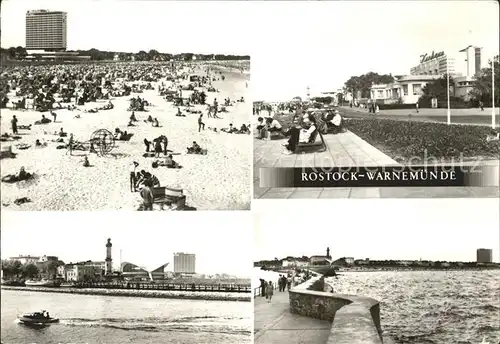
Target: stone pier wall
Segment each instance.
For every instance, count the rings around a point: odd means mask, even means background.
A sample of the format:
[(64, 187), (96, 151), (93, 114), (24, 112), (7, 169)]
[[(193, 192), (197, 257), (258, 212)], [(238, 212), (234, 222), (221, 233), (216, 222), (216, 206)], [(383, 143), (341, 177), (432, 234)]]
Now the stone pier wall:
[[(380, 319), (380, 309), (378, 301), (370, 298), (352, 295), (332, 294), (333, 288), (327, 283), (325, 283), (325, 291), (315, 291), (304, 288), (295, 288), (289, 291), (290, 309), (291, 313), (314, 318), (331, 321), (332, 325), (331, 332), (327, 344), (381, 344), (383, 343)], [(312, 278), (307, 284), (310, 286), (320, 278)]]

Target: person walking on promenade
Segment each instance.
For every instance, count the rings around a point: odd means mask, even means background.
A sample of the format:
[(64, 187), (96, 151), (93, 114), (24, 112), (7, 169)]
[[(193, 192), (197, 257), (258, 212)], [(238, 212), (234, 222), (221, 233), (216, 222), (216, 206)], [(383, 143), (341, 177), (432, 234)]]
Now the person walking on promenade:
[(292, 277), (289, 275), (287, 279), (287, 290), (289, 291), (291, 289), (292, 281)]
[(283, 287), (282, 282), (282, 276), (280, 273), (278, 280), (278, 288), (279, 292), (281, 292)]
[(261, 278), (259, 279), (260, 283), (260, 295), (261, 297), (265, 297), (266, 295), (266, 283), (264, 279)]
[(266, 290), (266, 297), (268, 301), (268, 303), (270, 303), (272, 299), (272, 297), (274, 293), (274, 287), (272, 281), (269, 281)]
[(419, 113), (419, 103), (417, 102), (415, 106), (416, 106), (416, 112)]
[(484, 102), (483, 101), (479, 101), (479, 104), (481, 111), (484, 111)]

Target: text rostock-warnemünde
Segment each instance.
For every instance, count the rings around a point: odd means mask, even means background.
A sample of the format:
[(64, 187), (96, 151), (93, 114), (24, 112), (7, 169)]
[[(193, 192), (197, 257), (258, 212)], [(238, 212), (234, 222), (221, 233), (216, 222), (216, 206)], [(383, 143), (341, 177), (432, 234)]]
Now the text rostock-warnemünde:
[(378, 181), (395, 181), (428, 180), (456, 180), (456, 175), (455, 171), (393, 171), (389, 172), (385, 171), (375, 172), (360, 172), (355, 171), (351, 172), (301, 172), (301, 181), (305, 182), (326, 181), (357, 181), (361, 180)]

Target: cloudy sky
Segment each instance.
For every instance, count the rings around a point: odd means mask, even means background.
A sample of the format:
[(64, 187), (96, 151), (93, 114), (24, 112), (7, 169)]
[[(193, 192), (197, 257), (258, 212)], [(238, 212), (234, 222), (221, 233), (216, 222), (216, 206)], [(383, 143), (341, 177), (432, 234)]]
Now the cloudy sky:
[(239, 276), (251, 276), (253, 247), (247, 244), (252, 242), (252, 228), (250, 212), (171, 212), (167, 214), (163, 212), (111, 212), (64, 213), (50, 212), (23, 212), (21, 217), (19, 213), (3, 212), (2, 216), (1, 245), (1, 255), (3, 259), (21, 254), (34, 256), (55, 255), (67, 263), (77, 261), (92, 260), (101, 261), (105, 259), (107, 238), (111, 238), (114, 265), (119, 266), (120, 250), (122, 251), (122, 260), (152, 269), (168, 262), (173, 265), (173, 252), (196, 253), (196, 269), (198, 273), (226, 273)]
[[(330, 247), (332, 258), (349, 257), (379, 259), (425, 260), (476, 261), (476, 248), (493, 248), (493, 260), (500, 263), (499, 199), (427, 199), (420, 200), (330, 200), (326, 202), (319, 200), (308, 200), (306, 208), (303, 202), (291, 200), (284, 202), (263, 201), (255, 202), (252, 206), (257, 215), (255, 225), (255, 260), (280, 258), (288, 256), (317, 255), (326, 255), (326, 247)], [(294, 214), (287, 217), (283, 214)]]
[(7, 0), (2, 2), (2, 47), (24, 45), (24, 18), (26, 10), (43, 8), (68, 12), (68, 49), (86, 49), (95, 48), (114, 51), (133, 51), (156, 49), (162, 52), (185, 52), (249, 54), (252, 58), (252, 92), (255, 100), (286, 100), (298, 95), (304, 95), (308, 85), (313, 93), (339, 89), (349, 77), (371, 71), (380, 73), (407, 74), (412, 66), (418, 65), (420, 54), (442, 51), (457, 58), (457, 70), (464, 67), (464, 56), (457, 52), (469, 44), (483, 47), (483, 61), (498, 53), (499, 29), (499, 4), (494, 0), (447, 1), (276, 1), (222, 1), (187, 1), (77, 0), (67, 1), (21, 0)]

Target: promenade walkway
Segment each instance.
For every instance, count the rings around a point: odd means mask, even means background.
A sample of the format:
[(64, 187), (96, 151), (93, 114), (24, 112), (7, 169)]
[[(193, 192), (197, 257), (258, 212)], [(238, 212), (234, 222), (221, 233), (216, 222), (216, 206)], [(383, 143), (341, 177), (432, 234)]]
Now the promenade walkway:
[(289, 297), (288, 292), (281, 292), (275, 291), (272, 302), (268, 303), (265, 297), (256, 296), (254, 306), (254, 329), (255, 333), (254, 340), (254, 344), (326, 344), (332, 326), (330, 322), (293, 314), (289, 312)]
[[(282, 154), (284, 139), (267, 141), (254, 139), (254, 199), (308, 199), (355, 198), (479, 198), (492, 197), (496, 198), (500, 195), (498, 187), (422, 187), (340, 188), (269, 188), (260, 186), (260, 167), (320, 167), (373, 166), (384, 166), (399, 165), (396, 161), (353, 133), (349, 131), (335, 135), (323, 135), (327, 148), (326, 152), (286, 155)], [(494, 165), (499, 163), (495, 160)]]

